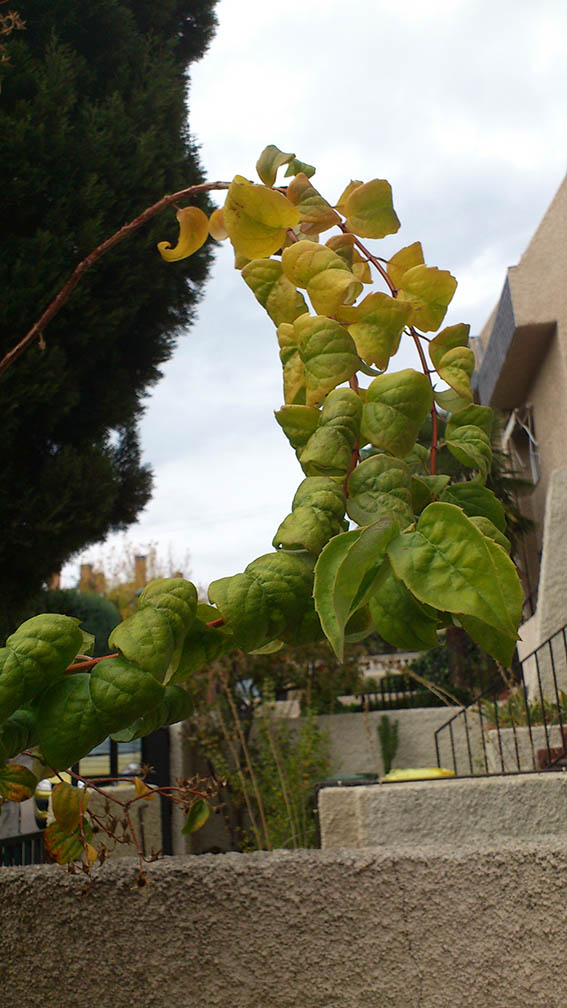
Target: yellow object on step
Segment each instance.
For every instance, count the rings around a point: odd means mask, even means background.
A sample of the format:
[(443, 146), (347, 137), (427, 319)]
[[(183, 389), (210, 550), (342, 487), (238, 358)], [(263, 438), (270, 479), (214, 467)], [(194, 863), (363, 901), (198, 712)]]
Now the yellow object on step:
[(398, 769), (392, 770), (382, 778), (382, 782), (396, 782), (424, 780), (446, 778), (451, 778), (456, 776), (454, 771), (443, 768), (409, 768), (405, 769)]

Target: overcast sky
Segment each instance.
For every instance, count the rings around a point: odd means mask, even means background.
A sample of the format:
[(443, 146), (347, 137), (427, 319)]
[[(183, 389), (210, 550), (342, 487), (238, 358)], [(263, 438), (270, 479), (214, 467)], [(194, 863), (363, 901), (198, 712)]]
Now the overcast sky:
[[(427, 264), (450, 269), (460, 282), (445, 324), (470, 322), (472, 334), (479, 332), (499, 295), (507, 266), (516, 264), (566, 172), (567, 4), (558, 0), (452, 0), (405, 0), (397, 5), (376, 0), (306, 4), (304, 0), (282, 0), (281, 6), (252, 0), (222, 0), (218, 5), (219, 29), (205, 58), (191, 70), (190, 132), (198, 140), (208, 180), (230, 179), (237, 173), (253, 178), (258, 153), (270, 142), (318, 167), (313, 183), (333, 203), (350, 179), (388, 178), (402, 227), (397, 236), (372, 244), (381, 256), (421, 239)], [(151, 393), (142, 427), (143, 452), (155, 473), (154, 497), (126, 538), (143, 552), (149, 542), (182, 561), (190, 552), (192, 579), (201, 584), (240, 571), (255, 557), (267, 551), (303, 474), (272, 414), (282, 403), (281, 371), (274, 328), (235, 270), (230, 246), (220, 245), (195, 325), (180, 342), (160, 384)], [(65, 584), (76, 582), (79, 560), (96, 560), (102, 549), (92, 548), (65, 568)], [(412, 366), (411, 352), (401, 350), (399, 366)], [(112, 537), (104, 548), (119, 549), (121, 537)]]

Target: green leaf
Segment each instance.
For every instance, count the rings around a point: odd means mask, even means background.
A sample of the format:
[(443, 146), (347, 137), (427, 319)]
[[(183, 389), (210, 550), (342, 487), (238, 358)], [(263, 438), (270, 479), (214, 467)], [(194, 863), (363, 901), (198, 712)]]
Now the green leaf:
[(469, 517), (482, 516), (490, 520), (501, 533), (506, 531), (506, 517), (503, 505), (490, 490), (474, 480), (450, 485), (442, 493), (441, 500), (459, 506)]
[(94, 705), (90, 695), (88, 673), (73, 673), (65, 676), (51, 685), (41, 697), (38, 714), (39, 742), (44, 761), (55, 770), (64, 770), (76, 763), (107, 737), (111, 725)]
[(389, 546), (389, 556), (395, 574), (419, 600), (440, 610), (472, 617), (510, 636), (515, 636), (521, 617), (523, 594), (514, 565), (502, 548), (484, 536), (457, 506), (436, 501), (425, 509), (419, 519), (415, 532), (404, 533)]
[(412, 522), (410, 472), (404, 461), (382, 454), (372, 456), (359, 464), (350, 475), (348, 485), (347, 514), (360, 525), (367, 525), (381, 518), (390, 518), (395, 520), (402, 529)]
[(113, 731), (129, 724), (137, 718), (156, 707), (163, 698), (164, 688), (151, 672), (143, 669), (138, 665), (121, 657), (106, 659), (98, 663), (93, 670), (90, 677), (90, 696), (95, 707), (107, 721)]
[(380, 636), (389, 643), (396, 647), (414, 651), (429, 649), (437, 645), (438, 641), (437, 636), (438, 618), (435, 610), (419, 602), (395, 575), (390, 564), (385, 563), (373, 595), (369, 603), (373, 624)]
[(387, 265), (387, 271), (394, 286), (399, 290), (402, 286), (404, 277), (408, 270), (418, 265), (424, 264), (423, 250), (420, 242), (416, 242), (403, 248), (390, 259)]
[(73, 786), (65, 782), (61, 782), (53, 786), (52, 793), (52, 808), (55, 819), (61, 828), (67, 833), (72, 833), (79, 825), (81, 814), (85, 812), (88, 804), (89, 794), (85, 789)]
[(308, 311), (307, 305), (303, 297), (283, 273), (282, 264), (277, 260), (264, 258), (251, 260), (242, 270), (242, 276), (246, 283), (253, 292), (258, 301), (265, 309), (276, 326), (283, 322), (291, 323), (298, 317)]
[(78, 619), (57, 614), (45, 613), (25, 621), (8, 639), (5, 648), (0, 650), (0, 723), (29, 701), (35, 697), (69, 665), (80, 650), (83, 638)]
[(335, 389), (326, 397), (319, 418), (319, 424), (305, 445), (298, 450), (298, 458), (303, 470), (307, 476), (334, 476), (347, 475), (352, 459), (352, 453), (359, 436), (362, 411), (362, 403), (360, 397), (352, 389)]
[(415, 443), (410, 452), (403, 457), (403, 458), (411, 473), (422, 476), (428, 474), (429, 470), (429, 452), (427, 448), (419, 443)]
[(189, 680), (193, 673), (226, 654), (235, 649), (237, 645), (230, 631), (225, 627), (210, 627), (205, 624), (220, 617), (220, 613), (212, 607), (199, 604), (197, 613), (200, 618), (194, 622), (185, 640), (177, 669), (171, 679), (169, 683), (183, 682)]
[(396, 233), (399, 229), (400, 223), (393, 207), (391, 186), (386, 180), (374, 179), (369, 182), (355, 187), (347, 197), (344, 206), (344, 212), (346, 216), (346, 225), (349, 230), (360, 237), (375, 238), (382, 238), (388, 235)]
[(267, 186), (273, 186), (276, 179), (278, 169), (285, 164), (288, 164), (295, 159), (295, 154), (282, 152), (277, 146), (270, 143), (262, 152), (256, 164), (256, 170), (262, 182)]
[[(44, 847), (50, 858), (60, 864), (67, 864), (80, 859), (85, 853), (85, 844), (89, 845), (93, 835), (92, 828), (88, 822), (83, 822), (84, 841), (81, 835), (79, 827), (70, 833), (62, 827), (55, 821), (48, 826), (44, 834)], [(94, 859), (89, 855), (89, 860)]]
[(340, 223), (340, 216), (311, 184), (305, 174), (300, 172), (289, 185), (287, 189), (287, 198), (299, 208), (302, 232), (308, 235), (317, 235)]
[(314, 405), (338, 385), (352, 377), (358, 366), (358, 359), (352, 339), (339, 323), (324, 316), (302, 315), (293, 324), (301, 359), (304, 367), (306, 394), (306, 405)]
[(470, 325), (458, 324), (443, 329), (429, 344), (429, 351), (432, 363), (440, 378), (448, 384), (457, 394), (460, 398), (468, 401), (472, 400), (471, 378), (474, 370), (475, 362), (474, 353), (469, 347), (469, 341)]
[(318, 426), (321, 414), (319, 410), (313, 407), (292, 404), (284, 406), (274, 414), (276, 419), (289, 441), (292, 447), (296, 450), (303, 448)]
[(364, 405), (361, 428), (363, 443), (369, 442), (381, 450), (402, 458), (410, 452), (416, 440), (418, 433), (432, 406), (432, 390), (426, 376), (411, 369), (407, 369), (396, 373), (381, 375), (372, 382), (367, 391), (367, 401)]
[(268, 640), (272, 641), (277, 638), (287, 636), (301, 619), (303, 614), (312, 604), (313, 576), (310, 566), (297, 556), (282, 552), (276, 552), (261, 556), (245, 567), (245, 574), (255, 579), (260, 586), (265, 600), (269, 621)]
[(446, 444), (452, 455), (462, 464), (470, 468), (478, 470), (485, 479), (491, 467), (492, 453), (490, 438), (490, 433), (492, 422), (492, 410), (487, 407), (478, 406), (473, 404), (452, 415), (447, 424), (445, 435)]
[(284, 243), (287, 228), (291, 228), (299, 223), (299, 211), (284, 195), (272, 189), (252, 184), (240, 176), (236, 176), (229, 188), (224, 208), (224, 218), (226, 229), (233, 244), (239, 253), (251, 259), (268, 257), (279, 250)]
[(193, 713), (194, 707), (193, 701), (188, 692), (181, 687), (170, 683), (164, 689), (164, 696), (158, 705), (148, 713), (137, 719), (129, 726), (111, 734), (111, 738), (118, 742), (127, 742), (147, 736), (161, 727), (183, 721)]
[(482, 533), (485, 536), (492, 540), (504, 549), (506, 553), (510, 554), (511, 550), (511, 544), (505, 535), (487, 518), (483, 516), (471, 516), (470, 520)]
[(313, 166), (303, 162), (294, 157), (290, 162), (285, 173), (285, 177), (289, 177), (301, 173), (310, 178), (315, 174), (316, 168)]
[(472, 617), (460, 615), (459, 620), (462, 626), (474, 641), (485, 651), (506, 667), (511, 666), (517, 642), (517, 635), (507, 634)]
[(375, 581), (389, 544), (399, 531), (396, 524), (389, 519), (383, 519), (364, 529), (346, 532), (333, 538), (324, 548), (316, 564), (314, 590), (315, 605), (324, 632), (339, 660), (343, 661), (345, 630), (350, 616), (365, 605), (373, 590)]
[(427, 475), (423, 476), (411, 475), (411, 486), (412, 508), (414, 513), (418, 514), (429, 504), (438, 498), (449, 482), (449, 476), (443, 475)]
[(124, 658), (150, 673), (160, 682), (164, 679), (178, 642), (173, 634), (169, 618), (163, 611), (148, 607), (140, 610), (115, 628), (110, 635), (108, 641), (110, 647), (121, 652)]
[(354, 341), (358, 355), (366, 362), (382, 370), (386, 368), (390, 359), (398, 350), (402, 331), (411, 314), (411, 307), (381, 292), (368, 294), (356, 307), (339, 308), (337, 315), (339, 320), (348, 323), (348, 331)]
[(36, 776), (26, 767), (22, 765), (12, 763), (4, 766), (0, 766), (0, 796), (3, 800), (18, 803), (22, 802), (32, 797), (38, 782)]
[(89, 633), (82, 628), (81, 627), (82, 640), (79, 654), (86, 656), (92, 656), (94, 653), (95, 639), (95, 635)]
[(306, 550), (310, 553), (317, 555), (325, 544), (333, 536), (341, 532), (345, 506), (344, 487), (329, 477), (308, 477), (299, 485), (292, 504), (292, 511), (280, 525), (273, 540), (273, 547), (288, 550)]
[(210, 815), (210, 805), (203, 799), (199, 798), (194, 801), (188, 813), (185, 824), (181, 831), (185, 835), (194, 833), (206, 823)]
[(209, 599), (217, 608), (234, 637), (235, 645), (247, 651), (260, 647), (274, 636), (270, 631), (270, 615), (265, 594), (261, 586), (256, 579), (245, 573), (241, 573), (213, 581), (209, 587)]
[(138, 610), (144, 610), (150, 608), (156, 610), (166, 617), (173, 637), (175, 647), (180, 645), (194, 620), (197, 606), (197, 590), (191, 582), (182, 578), (161, 578), (152, 580), (144, 589), (138, 601)]
[(437, 404), (444, 412), (449, 413), (457, 412), (468, 405), (468, 400), (463, 398), (456, 393), (452, 388), (446, 390), (434, 392), (434, 400)]
[(413, 325), (423, 332), (436, 331), (442, 323), (457, 286), (457, 281), (448, 271), (440, 270), (436, 267), (428, 267), (424, 265), (415, 265), (404, 274), (401, 288), (398, 294), (398, 298), (409, 303), (412, 308), (410, 320)]
[(0, 727), (0, 765), (16, 756), (24, 750), (33, 746), (38, 742), (37, 709), (29, 707), (24, 707), (15, 711)]

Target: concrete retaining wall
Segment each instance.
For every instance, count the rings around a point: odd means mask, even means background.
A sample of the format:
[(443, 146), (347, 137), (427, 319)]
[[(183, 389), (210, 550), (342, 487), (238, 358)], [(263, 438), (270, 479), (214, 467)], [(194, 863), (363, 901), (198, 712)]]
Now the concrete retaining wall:
[[(383, 712), (372, 712), (367, 714), (358, 713), (323, 716), (318, 718), (319, 725), (328, 734), (330, 741), (332, 772), (348, 774), (362, 772), (384, 773), (377, 731)], [(403, 709), (387, 712), (390, 720), (398, 722), (398, 749), (393, 764), (393, 768), (424, 767), (433, 767), (437, 765), (434, 734), (436, 730), (448, 721), (460, 708), (450, 707), (439, 708)], [(455, 725), (453, 739), (459, 772), (469, 772), (468, 747), (462, 718)], [(473, 762), (480, 765), (482, 757), (482, 743), (477, 719), (472, 718), (469, 725), (469, 740)], [(445, 731), (441, 741), (441, 760), (443, 765), (453, 769), (452, 754), (449, 735)]]
[(89, 895), (83, 896), (85, 877), (67, 875), (58, 868), (0, 869), (0, 934), (1, 1004), (8, 1008), (242, 1008), (471, 1008), (563, 1008), (567, 994), (565, 951), (567, 940), (567, 844), (555, 840), (534, 844), (483, 845), (455, 850), (425, 846), (419, 849), (310, 852), (172, 858), (149, 867), (149, 883), (142, 892), (132, 889), (137, 869), (132, 861), (108, 862), (98, 873)]
[(322, 845), (326, 849), (347, 847), (358, 848), (433, 843), (458, 845), (500, 839), (529, 841), (549, 834), (567, 838), (567, 773), (543, 773), (502, 777), (412, 782), (348, 788), (325, 788), (320, 792), (318, 805)]

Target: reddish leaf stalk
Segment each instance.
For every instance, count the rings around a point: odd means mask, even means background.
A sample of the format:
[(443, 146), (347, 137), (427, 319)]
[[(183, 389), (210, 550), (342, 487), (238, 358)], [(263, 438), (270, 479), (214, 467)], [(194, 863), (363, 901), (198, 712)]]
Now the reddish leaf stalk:
[(90, 659), (84, 662), (70, 664), (65, 670), (66, 674), (68, 672), (85, 671), (93, 667), (100, 662), (112, 658), (119, 657), (119, 653), (117, 652), (97, 658)]

